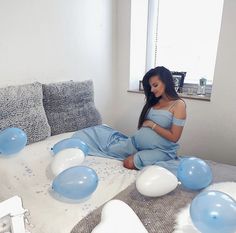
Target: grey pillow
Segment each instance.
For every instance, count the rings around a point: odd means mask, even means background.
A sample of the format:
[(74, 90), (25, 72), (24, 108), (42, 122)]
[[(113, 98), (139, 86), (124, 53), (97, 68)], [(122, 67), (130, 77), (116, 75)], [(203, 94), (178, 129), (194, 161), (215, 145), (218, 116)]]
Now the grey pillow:
[(43, 104), (42, 84), (37, 82), (30, 84), (15, 86), (9, 86), (5, 88), (0, 88), (0, 130), (10, 127), (16, 127), (20, 128), (26, 132), (28, 140), (28, 144), (42, 140), (49, 136), (51, 132), (44, 109)]
[(47, 84), (43, 84), (43, 101), (45, 110), (51, 130), (52, 135), (60, 134), (61, 133), (70, 132), (96, 125), (101, 124), (101, 117), (99, 113), (95, 107), (94, 100), (93, 83), (90, 79), (89, 81), (77, 82), (70, 81), (55, 83)]

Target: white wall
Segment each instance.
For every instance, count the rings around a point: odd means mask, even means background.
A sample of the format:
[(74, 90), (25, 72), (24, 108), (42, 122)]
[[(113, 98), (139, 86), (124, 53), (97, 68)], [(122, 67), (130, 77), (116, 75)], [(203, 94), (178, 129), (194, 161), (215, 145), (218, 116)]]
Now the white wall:
[(93, 0), (28, 0), (0, 0), (0, 87), (37, 81), (44, 83), (69, 80), (80, 81), (93, 78), (95, 90), (95, 99), (96, 105), (102, 114), (104, 122), (112, 124), (111, 114), (113, 81), (113, 64), (115, 35), (115, 29), (114, 31), (116, 11), (114, 1), (106, 0), (93, 1)]
[[(207, 102), (194, 100), (186, 100), (188, 115), (188, 119), (180, 142), (181, 148), (178, 154), (195, 155), (204, 158), (236, 165), (236, 90), (235, 92), (236, 84), (235, 72), (236, 62), (235, 56), (236, 52), (236, 29), (235, 25), (236, 19), (236, 0), (225, 0), (223, 13), (222, 24), (215, 70), (213, 91), (212, 95), (211, 102)], [(144, 102), (144, 96), (140, 94), (127, 93), (129, 82), (129, 60), (130, 38), (130, 0), (119, 0), (117, 7), (117, 97), (116, 99), (117, 113), (115, 117), (114, 127), (126, 133), (131, 134), (136, 128), (139, 115)]]

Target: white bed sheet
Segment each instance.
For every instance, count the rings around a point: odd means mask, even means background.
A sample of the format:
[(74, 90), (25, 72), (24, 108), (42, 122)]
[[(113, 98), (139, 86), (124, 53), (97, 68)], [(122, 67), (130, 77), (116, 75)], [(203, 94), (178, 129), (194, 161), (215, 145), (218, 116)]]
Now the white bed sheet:
[(68, 133), (50, 137), (43, 141), (26, 146), (22, 151), (13, 157), (0, 156), (0, 201), (5, 200), (15, 195), (22, 197), (24, 208), (30, 211), (29, 221), (31, 223), (25, 227), (32, 233), (69, 233), (76, 223), (84, 217), (90, 212), (98, 207), (126, 188), (130, 184), (135, 181), (138, 171), (123, 169), (122, 162), (114, 160), (90, 156), (87, 156), (83, 164), (92, 168), (97, 172), (99, 179), (98, 187), (91, 197), (87, 201), (80, 203), (68, 203), (57, 200), (49, 192), (53, 178), (50, 172), (50, 164), (53, 158), (50, 148), (57, 142), (63, 139), (71, 137), (72, 133)]

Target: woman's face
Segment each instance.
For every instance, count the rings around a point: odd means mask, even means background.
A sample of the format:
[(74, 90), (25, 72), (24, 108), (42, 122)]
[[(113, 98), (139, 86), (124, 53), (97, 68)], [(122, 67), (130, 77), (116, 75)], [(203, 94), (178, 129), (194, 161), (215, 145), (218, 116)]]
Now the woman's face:
[(160, 80), (158, 76), (154, 76), (149, 79), (149, 83), (151, 88), (151, 92), (156, 96), (154, 97), (159, 97), (163, 95), (165, 92), (165, 84)]

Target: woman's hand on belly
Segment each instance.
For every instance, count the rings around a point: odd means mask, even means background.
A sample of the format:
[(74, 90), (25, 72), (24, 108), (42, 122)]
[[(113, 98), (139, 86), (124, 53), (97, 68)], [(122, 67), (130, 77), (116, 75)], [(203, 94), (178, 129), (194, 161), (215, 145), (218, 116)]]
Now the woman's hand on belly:
[(151, 128), (156, 124), (152, 121), (150, 120), (145, 120), (143, 123), (142, 127), (146, 127)]

